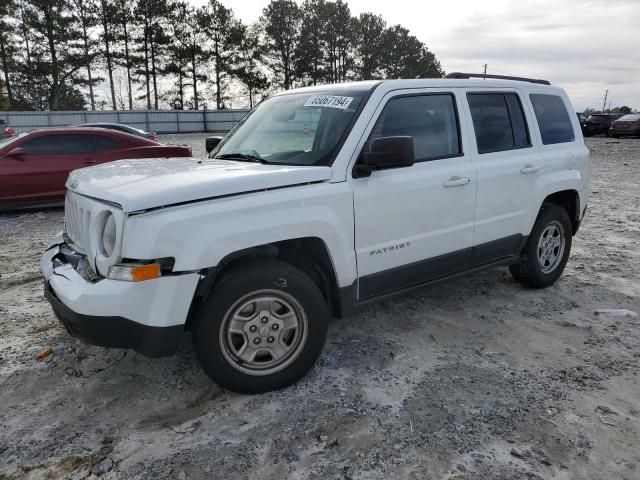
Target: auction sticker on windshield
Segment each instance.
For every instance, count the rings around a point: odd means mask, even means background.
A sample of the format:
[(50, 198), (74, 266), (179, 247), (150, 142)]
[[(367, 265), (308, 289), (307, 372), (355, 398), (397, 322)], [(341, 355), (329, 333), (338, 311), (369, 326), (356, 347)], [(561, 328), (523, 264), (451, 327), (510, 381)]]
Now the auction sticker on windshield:
[(353, 100), (353, 97), (338, 96), (324, 95), (314, 95), (305, 102), (304, 106), (313, 107), (325, 107), (342, 109), (346, 109)]

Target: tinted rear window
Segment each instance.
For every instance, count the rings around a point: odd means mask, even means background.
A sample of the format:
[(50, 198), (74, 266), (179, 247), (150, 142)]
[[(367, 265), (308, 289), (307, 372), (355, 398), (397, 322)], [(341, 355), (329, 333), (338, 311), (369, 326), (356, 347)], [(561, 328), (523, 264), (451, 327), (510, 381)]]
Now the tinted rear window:
[(540, 130), (543, 144), (547, 145), (560, 143), (573, 142), (575, 139), (573, 128), (569, 115), (561, 97), (556, 95), (538, 94), (531, 94), (530, 96)]
[(515, 93), (470, 93), (468, 96), (479, 154), (509, 150), (530, 146), (528, 127), (519, 98)]
[(118, 142), (110, 138), (100, 135), (96, 135), (96, 148), (98, 151), (102, 150), (106, 150), (115, 148), (119, 146)]
[(628, 121), (632, 122), (639, 121), (640, 119), (640, 115), (634, 114), (627, 114), (629, 115), (625, 115), (619, 118), (618, 121)]

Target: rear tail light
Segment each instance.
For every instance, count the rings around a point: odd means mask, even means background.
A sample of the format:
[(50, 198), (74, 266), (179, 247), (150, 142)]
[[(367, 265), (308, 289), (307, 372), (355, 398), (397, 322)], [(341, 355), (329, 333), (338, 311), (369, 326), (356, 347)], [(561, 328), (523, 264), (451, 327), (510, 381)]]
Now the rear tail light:
[(13, 136), (15, 134), (15, 130), (11, 127), (7, 127), (6, 126), (5, 131), (8, 137), (9, 136)]
[(611, 127), (616, 127), (618, 124), (618, 122), (614, 121), (611, 123)]

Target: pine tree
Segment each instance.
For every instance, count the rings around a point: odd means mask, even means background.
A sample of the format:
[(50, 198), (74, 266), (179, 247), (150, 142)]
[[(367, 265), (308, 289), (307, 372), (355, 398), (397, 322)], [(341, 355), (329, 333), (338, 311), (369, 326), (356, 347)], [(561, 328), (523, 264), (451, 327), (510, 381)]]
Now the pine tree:
[(261, 20), (266, 36), (266, 50), (268, 54), (268, 65), (275, 75), (278, 83), (285, 89), (291, 88), (295, 80), (295, 70), (294, 66), (295, 54), (300, 36), (301, 12), (297, 4), (292, 0), (272, 0), (263, 11)]
[(315, 85), (323, 80), (325, 73), (325, 67), (324, 63), (325, 47), (324, 33), (326, 29), (326, 22), (325, 22), (327, 7), (325, 0), (305, 0), (301, 7), (301, 20), (299, 40), (296, 46), (295, 55), (295, 66), (296, 76), (305, 84)]
[(209, 40), (210, 47), (207, 53), (213, 62), (213, 81), (215, 88), (215, 100), (217, 109), (224, 108), (224, 92), (227, 80), (233, 71), (237, 56), (238, 47), (240, 39), (239, 28), (239, 23), (235, 18), (231, 9), (227, 8), (217, 0), (209, 0), (209, 2), (201, 12), (200, 25)]
[(253, 108), (255, 96), (268, 88), (269, 82), (263, 68), (264, 58), (264, 50), (261, 44), (259, 26), (248, 27), (242, 24), (239, 26), (241, 38), (238, 51), (238, 61), (234, 73), (236, 77), (241, 83), (247, 87), (249, 103), (250, 108)]
[(326, 17), (325, 19), (326, 27), (323, 32), (322, 36), (325, 46), (325, 57), (327, 61), (327, 72), (324, 80), (330, 83), (345, 81), (349, 70), (353, 64), (350, 48), (352, 41), (353, 23), (348, 5), (341, 0), (337, 0), (334, 2), (326, 2)]
[(11, 73), (15, 70), (16, 66), (15, 36), (16, 30), (15, 26), (10, 17), (11, 12), (15, 11), (17, 6), (14, 0), (4, 0), (0, 5), (0, 62), (2, 63), (3, 83), (3, 88), (6, 93), (7, 102), (5, 108), (9, 110), (13, 109), (15, 103), (12, 88), (12, 82)]
[(118, 56), (121, 64), (125, 67), (127, 80), (128, 98), (128, 104), (129, 110), (133, 110), (133, 98), (132, 71), (134, 64), (134, 59), (131, 53), (131, 24), (132, 12), (131, 5), (128, 0), (117, 0), (116, 6), (117, 8), (116, 20), (119, 28), (117, 30), (118, 34), (117, 38), (118, 42), (122, 47), (122, 49)]
[(192, 104), (194, 109), (199, 109), (200, 96), (198, 89), (198, 81), (206, 81), (206, 76), (200, 73), (204, 60), (204, 52), (203, 47), (207, 39), (202, 29), (204, 9), (195, 9), (183, 0), (172, 4), (172, 16), (174, 20), (171, 24), (170, 36), (172, 40), (168, 50), (169, 54), (168, 63), (163, 72), (177, 76), (172, 103), (177, 108), (184, 109), (186, 104), (186, 89), (190, 86), (193, 90)]
[(71, 7), (68, 0), (31, 0), (32, 10), (27, 18), (29, 22), (27, 26), (34, 38), (34, 48), (31, 60), (33, 68), (31, 74), (41, 79), (47, 87), (46, 106), (51, 110), (84, 108), (84, 101), (78, 87), (87, 83), (86, 79), (78, 71), (85, 66), (80, 44), (81, 40), (81, 35), (74, 20)]
[(100, 79), (93, 76), (92, 71), (92, 65), (97, 55), (96, 48), (96, 41), (90, 31), (98, 24), (98, 7), (95, 0), (71, 0), (80, 29), (82, 41), (84, 62), (87, 72), (87, 85), (89, 89), (89, 94), (91, 110), (95, 110), (94, 86)]
[(104, 57), (106, 65), (111, 97), (111, 103), (113, 111), (117, 109), (113, 72), (115, 67), (113, 53), (113, 48), (115, 40), (115, 34), (116, 26), (115, 21), (117, 9), (112, 0), (99, 0), (99, 4), (97, 9), (99, 21), (101, 28), (100, 38), (103, 46)]
[(136, 39), (138, 43), (138, 50), (142, 57), (142, 64), (139, 72), (145, 77), (146, 98), (147, 108), (151, 110), (151, 84), (153, 84), (153, 104), (157, 110), (159, 106), (159, 95), (157, 79), (159, 74), (162, 57), (164, 53), (163, 49), (168, 43), (169, 39), (164, 33), (164, 22), (167, 18), (170, 10), (166, 0), (138, 0), (134, 10), (134, 17), (138, 30), (138, 35)]
[(425, 45), (414, 36), (410, 34), (409, 30), (399, 25), (395, 25), (384, 31), (382, 38), (382, 50), (384, 54), (381, 64), (385, 78), (429, 78), (442, 77), (443, 73), (440, 64), (432, 53), (427, 49)]
[(356, 74), (359, 79), (365, 80), (381, 78), (382, 73), (381, 68), (383, 60), (383, 34), (386, 28), (386, 23), (381, 16), (370, 13), (361, 13), (355, 22), (354, 31), (357, 60)]

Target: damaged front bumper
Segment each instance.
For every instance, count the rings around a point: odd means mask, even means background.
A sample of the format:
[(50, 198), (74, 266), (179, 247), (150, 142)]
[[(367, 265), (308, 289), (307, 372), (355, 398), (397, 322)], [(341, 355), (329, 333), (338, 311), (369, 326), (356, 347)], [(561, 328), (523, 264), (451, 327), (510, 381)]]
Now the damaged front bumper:
[(174, 354), (182, 338), (182, 334), (194, 293), (200, 277), (197, 273), (175, 274), (139, 282), (129, 282), (99, 277), (89, 269), (82, 257), (65, 244), (63, 236), (59, 233), (50, 244), (41, 260), (41, 269), (45, 279), (45, 295), (57, 317), (71, 335), (91, 345), (116, 348), (128, 348), (150, 357), (166, 356)]

